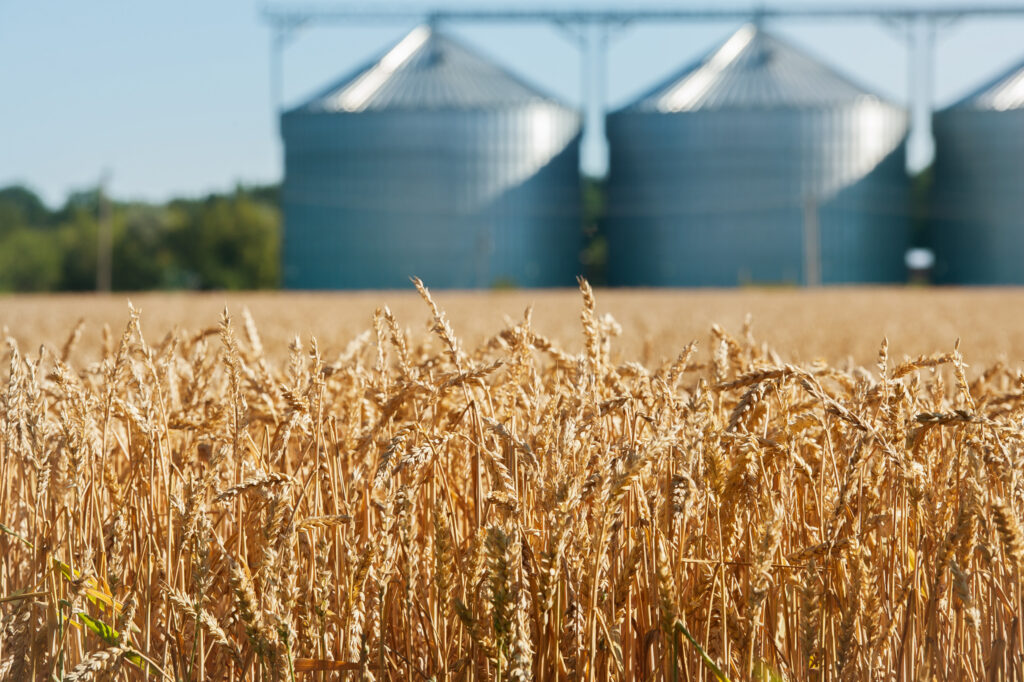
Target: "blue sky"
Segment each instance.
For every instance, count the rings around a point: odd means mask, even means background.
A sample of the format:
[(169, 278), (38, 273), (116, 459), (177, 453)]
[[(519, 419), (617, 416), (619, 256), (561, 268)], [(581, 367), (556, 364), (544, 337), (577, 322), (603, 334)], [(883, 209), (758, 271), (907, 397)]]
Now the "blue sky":
[[(253, 0), (179, 0), (175, 2), (112, 0), (0, 0), (0, 186), (19, 181), (38, 191), (51, 204), (59, 204), (69, 192), (94, 186), (105, 169), (111, 171), (111, 192), (119, 198), (159, 200), (178, 195), (192, 196), (232, 188), (237, 182), (262, 183), (280, 178), (281, 148), (270, 96), (269, 33)], [(901, 103), (906, 98), (907, 53), (897, 30), (874, 21), (831, 22), (791, 21), (768, 23), (769, 27), (871, 88)], [(607, 104), (617, 107), (726, 38), (736, 23), (691, 24), (637, 25), (616, 34), (608, 57)], [(458, 24), (448, 29), (526, 78), (572, 104), (579, 104), (581, 65), (577, 48), (557, 29), (544, 25)], [(1024, 57), (1024, 18), (991, 20), (969, 19), (944, 30), (937, 43), (935, 102), (940, 108)], [(399, 39), (412, 25), (390, 24), (314, 27), (301, 32), (285, 54), (285, 103), (293, 104)], [(584, 169), (602, 168), (601, 147), (595, 135), (584, 146)], [(429, 3), (414, 1), (417, 6), (489, 6), (516, 5), (488, 0)], [(928, 156), (928, 146), (919, 139), (911, 143), (918, 165)], [(850, 0), (803, 0), (803, 5), (848, 5)], [(682, 6), (705, 7), (714, 3), (682, 1)], [(648, 3), (618, 3), (616, 7), (652, 6)], [(903, 4), (934, 5), (908, 0)]]

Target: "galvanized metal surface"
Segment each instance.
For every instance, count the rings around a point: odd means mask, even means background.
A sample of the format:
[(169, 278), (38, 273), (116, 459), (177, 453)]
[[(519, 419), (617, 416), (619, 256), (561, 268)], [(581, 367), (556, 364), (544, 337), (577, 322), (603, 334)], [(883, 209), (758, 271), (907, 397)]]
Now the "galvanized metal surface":
[(1005, 111), (1024, 108), (1024, 62), (1020, 62), (949, 107), (950, 110), (988, 111)]
[(935, 172), (931, 206), (931, 244), (936, 256), (933, 278), (940, 283), (963, 284), (1024, 284), (1024, 67), (1023, 63), (933, 117), (933, 128), (936, 144)]
[[(806, 283), (808, 258), (820, 256), (820, 279), (822, 283), (903, 281), (903, 256), (907, 243), (907, 188), (903, 148), (908, 120), (902, 110), (861, 89), (789, 45), (753, 26), (745, 26), (703, 61), (608, 118), (610, 164), (608, 237), (610, 283), (622, 285), (689, 286), (734, 286), (747, 283)], [(809, 243), (805, 226), (809, 209), (817, 219), (817, 238)], [(806, 253), (807, 243), (815, 244), (814, 253)]]
[(416, 28), (380, 58), (329, 87), (300, 108), (304, 111), (349, 112), (393, 110), (422, 111), (432, 109), (496, 109), (517, 105), (551, 100), (508, 71), (475, 53), (457, 41), (425, 25)]
[(871, 97), (864, 90), (819, 62), (752, 24), (746, 24), (723, 44), (705, 57), (668, 78), (626, 108), (630, 111), (647, 111), (665, 113), (702, 110), (728, 110), (832, 106), (857, 101)]
[(348, 80), (283, 116), (282, 130), (285, 141), (285, 285), (291, 288), (406, 288), (411, 274), (438, 288), (473, 288), (499, 285), (550, 286), (571, 284), (578, 270), (581, 241), (578, 164), (580, 121), (578, 114), (535, 91), (457, 42), (421, 26), (381, 59)]

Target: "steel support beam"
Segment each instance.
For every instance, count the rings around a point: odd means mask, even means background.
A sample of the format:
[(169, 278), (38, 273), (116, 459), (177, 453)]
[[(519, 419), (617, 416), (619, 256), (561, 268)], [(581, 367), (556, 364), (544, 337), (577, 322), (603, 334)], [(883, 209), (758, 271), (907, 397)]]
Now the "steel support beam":
[(926, 7), (906, 6), (902, 7), (859, 5), (832, 7), (788, 6), (714, 7), (687, 9), (659, 8), (607, 9), (555, 8), (541, 6), (515, 9), (439, 8), (427, 11), (421, 7), (396, 5), (384, 8), (372, 5), (356, 6), (321, 5), (295, 6), (265, 5), (261, 11), (268, 22), (314, 21), (319, 22), (382, 21), (386, 22), (424, 18), (429, 14), (446, 21), (497, 22), (605, 23), (612, 24), (652, 21), (674, 21), (687, 22), (745, 20), (756, 14), (765, 19), (848, 19), (852, 18), (898, 20), (925, 18), (940, 20), (953, 19), (965, 16), (1007, 16), (1024, 14), (1024, 3)]
[(561, 28), (581, 50), (581, 102), (587, 125), (587, 136), (604, 135), (603, 120), (595, 121), (605, 106), (607, 53), (610, 31), (637, 23), (666, 21), (685, 23), (743, 21), (754, 19), (836, 20), (847, 19), (878, 20), (897, 28), (905, 35), (908, 53), (908, 109), (912, 114), (912, 123), (924, 125), (924, 129), (916, 134), (930, 136), (930, 113), (933, 100), (935, 39), (939, 29), (968, 17), (1024, 17), (1024, 2), (1009, 4), (989, 4), (931, 7), (854, 5), (830, 7), (792, 5), (737, 7), (604, 9), (562, 8), (541, 6), (515, 8), (433, 8), (396, 5), (383, 7), (376, 5), (312, 5), (302, 6), (265, 4), (260, 11), (271, 28), (271, 95), (275, 112), (280, 112), (283, 104), (283, 56), (285, 47), (299, 29), (307, 25), (333, 23), (384, 23), (410, 21), (486, 23), (549, 23)]

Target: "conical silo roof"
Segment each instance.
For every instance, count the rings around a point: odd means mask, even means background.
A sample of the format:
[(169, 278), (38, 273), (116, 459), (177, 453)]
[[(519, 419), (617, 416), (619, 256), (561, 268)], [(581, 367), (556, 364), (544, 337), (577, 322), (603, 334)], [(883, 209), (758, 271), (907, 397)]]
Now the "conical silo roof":
[(670, 77), (623, 110), (670, 113), (694, 111), (830, 107), (878, 97), (809, 55), (751, 23), (743, 26), (721, 45), (696, 62)]
[(1024, 62), (1021, 62), (952, 105), (947, 109), (960, 110), (1003, 111), (1024, 108)]
[(534, 88), (496, 64), (431, 26), (421, 25), (414, 29), (382, 56), (334, 84), (297, 109), (301, 111), (321, 112), (413, 111), (448, 110), (486, 110), (506, 108), (542, 102), (555, 102), (552, 98)]

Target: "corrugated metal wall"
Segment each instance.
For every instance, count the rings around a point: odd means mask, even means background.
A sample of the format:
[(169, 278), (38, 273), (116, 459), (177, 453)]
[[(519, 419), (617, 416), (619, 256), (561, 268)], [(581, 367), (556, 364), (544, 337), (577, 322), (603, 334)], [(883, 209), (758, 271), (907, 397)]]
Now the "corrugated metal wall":
[[(571, 285), (580, 267), (581, 227), (578, 165), (580, 116), (534, 91), (447, 38), (421, 27), (411, 48), (408, 37), (374, 66), (282, 118), (282, 131), (285, 142), (285, 177), (283, 199), (285, 220), (284, 277), (288, 288), (404, 288), (413, 274), (434, 288), (476, 288), (500, 285), (531, 286)], [(417, 62), (416, 54), (430, 52)]]
[(903, 281), (903, 256), (908, 243), (908, 183), (904, 168), (905, 112), (862, 91), (763, 31), (748, 25), (700, 63), (608, 118), (610, 161), (608, 236), (610, 283), (620, 285), (676, 286), (733, 286), (751, 283), (805, 283), (806, 218), (810, 201), (816, 216), (822, 283)]
[(931, 201), (930, 237), (936, 260), (933, 275), (936, 282), (955, 284), (1024, 284), (1024, 64), (1020, 64), (972, 94), (933, 117), (933, 132), (936, 144), (935, 173)]

